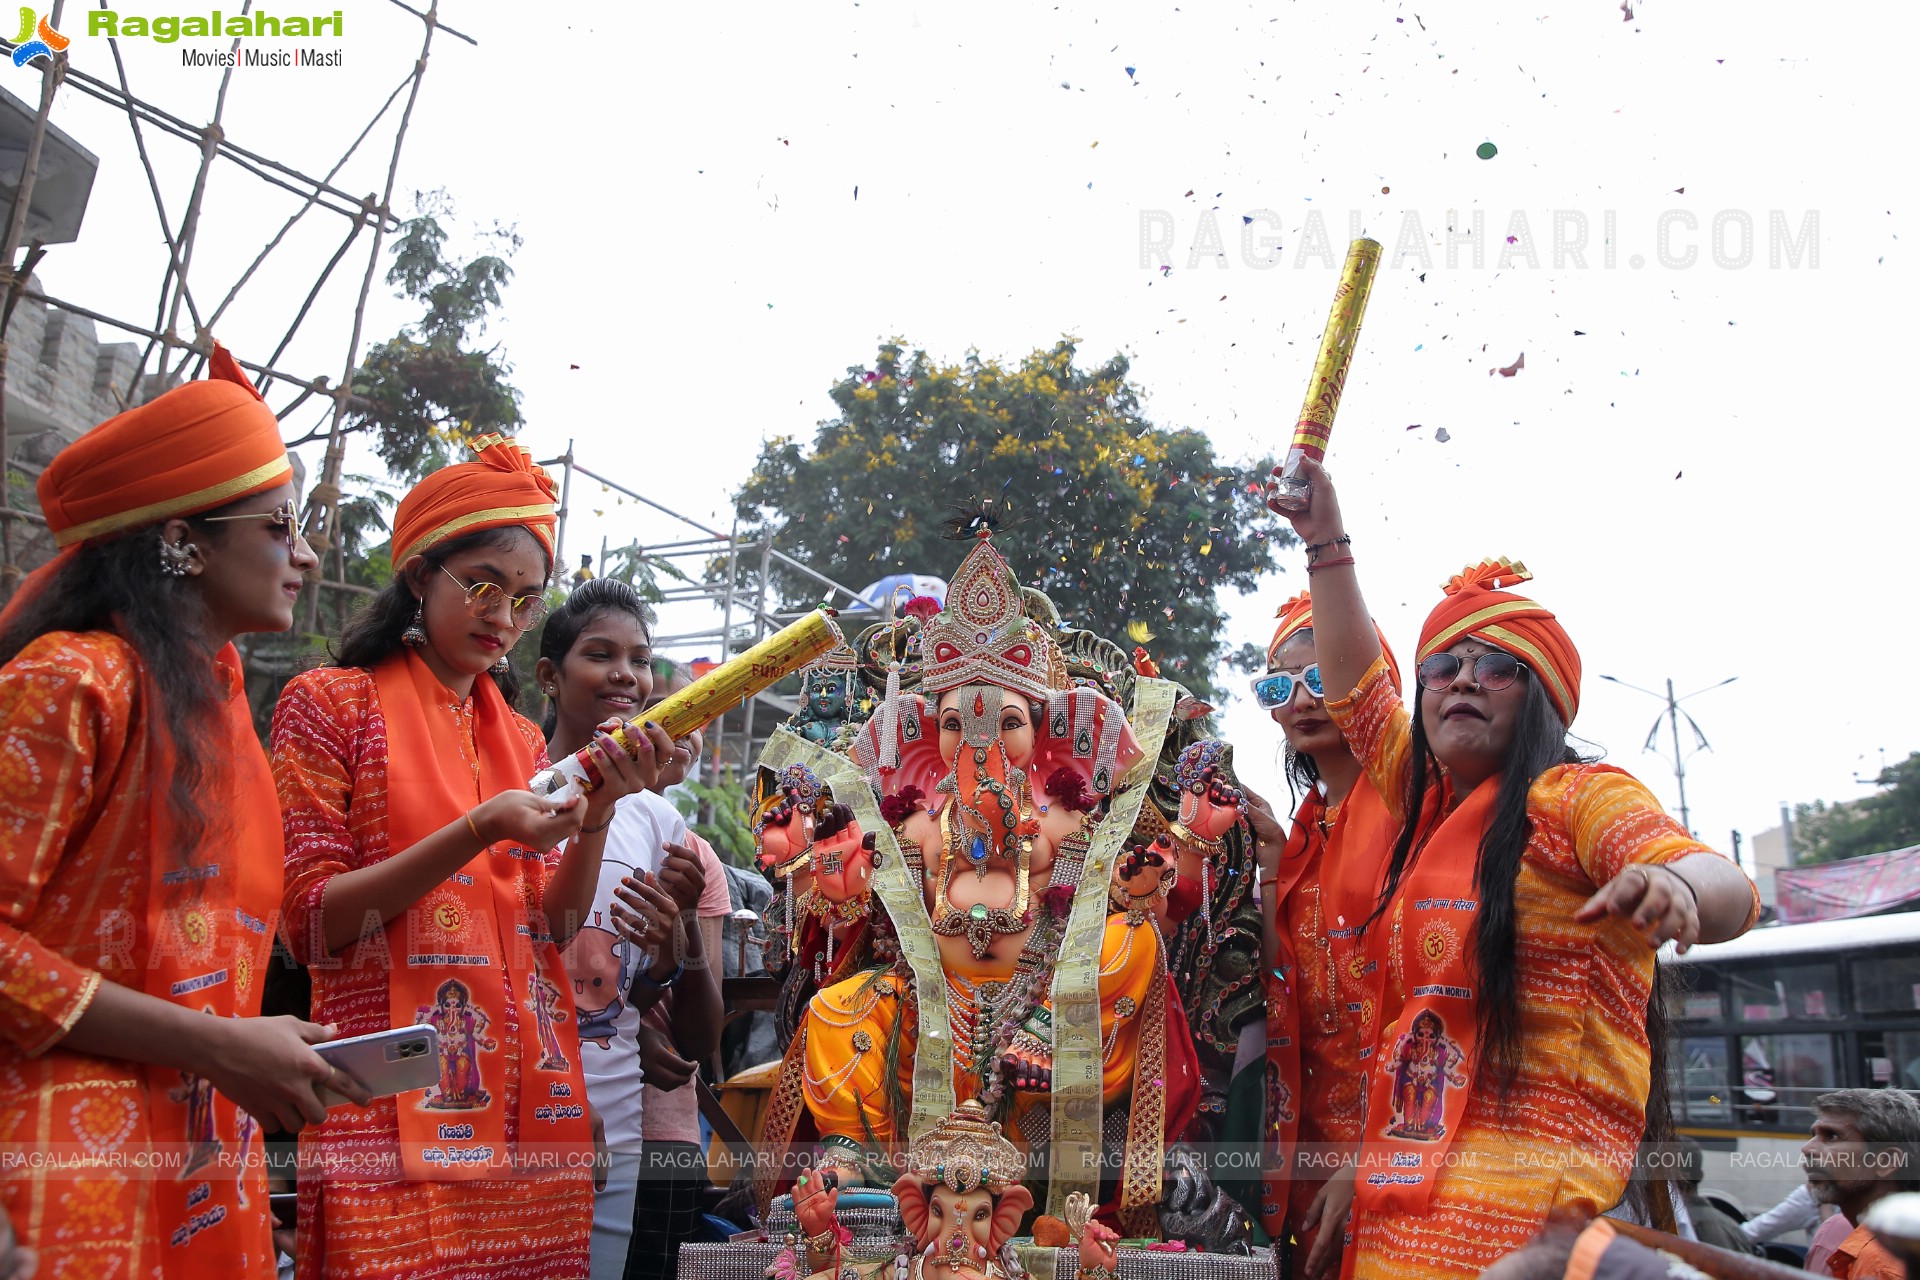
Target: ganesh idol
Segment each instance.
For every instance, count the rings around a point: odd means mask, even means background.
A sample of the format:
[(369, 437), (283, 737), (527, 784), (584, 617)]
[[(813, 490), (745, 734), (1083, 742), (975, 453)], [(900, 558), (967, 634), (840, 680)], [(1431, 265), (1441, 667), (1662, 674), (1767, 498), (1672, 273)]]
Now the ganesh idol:
[[(1128, 841), (1153, 774), (1125, 709), (1091, 682), (1073, 681), (1049, 620), (1036, 619), (1008, 564), (983, 534), (952, 579), (944, 609), (904, 623), (889, 659), (888, 690), (841, 760), (775, 737), (775, 787), (760, 828), (763, 857), (814, 927), (796, 921), (797, 962), (811, 961), (818, 988), (804, 1006), (770, 1106), (766, 1136), (778, 1146), (809, 1125), (842, 1183), (890, 1183), (897, 1155), (928, 1124), (970, 1099), (1031, 1150), (1057, 1142), (1056, 1124), (1078, 1124), (1077, 1136), (1124, 1152), (1123, 1175), (1103, 1189), (1119, 1222), (1151, 1234), (1165, 1148), (1193, 1114), (1200, 1087), (1192, 1040), (1169, 981), (1159, 921), (1179, 877), (1180, 849)], [(1056, 1057), (1068, 1018), (1089, 1031), (1093, 1069), (1058, 1078)], [(953, 1100), (931, 1112), (915, 1091), (932, 1087)], [(1157, 753), (1167, 728), (1164, 708), (1149, 748)], [(884, 876), (899, 887), (878, 893)]]

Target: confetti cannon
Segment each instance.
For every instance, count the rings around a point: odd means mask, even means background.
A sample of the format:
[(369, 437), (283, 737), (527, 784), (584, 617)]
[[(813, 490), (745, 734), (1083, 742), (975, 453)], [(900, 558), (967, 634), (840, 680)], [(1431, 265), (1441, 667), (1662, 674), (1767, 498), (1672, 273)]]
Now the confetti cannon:
[(1352, 240), (1341, 274), (1314, 366), (1312, 377), (1288, 452), (1269, 487), (1269, 504), (1284, 513), (1304, 510), (1309, 486), (1300, 473), (1302, 459), (1324, 460), (1331, 429), (1346, 380), (1382, 251), (1380, 243), (1369, 239)]
[[(643, 725), (651, 719), (672, 738), (678, 739), (746, 701), (845, 641), (828, 610), (817, 609), (713, 670), (612, 733), (612, 738), (632, 757), (637, 758), (638, 743), (645, 739)], [(529, 782), (529, 790), (556, 803), (595, 790), (602, 781), (587, 748), (539, 773)]]

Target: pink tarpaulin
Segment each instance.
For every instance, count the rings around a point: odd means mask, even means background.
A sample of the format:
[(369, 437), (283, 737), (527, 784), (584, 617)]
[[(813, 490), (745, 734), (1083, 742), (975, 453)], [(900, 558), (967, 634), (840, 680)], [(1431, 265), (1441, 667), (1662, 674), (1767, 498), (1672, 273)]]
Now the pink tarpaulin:
[(1866, 916), (1904, 907), (1920, 906), (1920, 845), (1898, 850), (1814, 866), (1778, 869), (1775, 873), (1776, 909), (1783, 924)]

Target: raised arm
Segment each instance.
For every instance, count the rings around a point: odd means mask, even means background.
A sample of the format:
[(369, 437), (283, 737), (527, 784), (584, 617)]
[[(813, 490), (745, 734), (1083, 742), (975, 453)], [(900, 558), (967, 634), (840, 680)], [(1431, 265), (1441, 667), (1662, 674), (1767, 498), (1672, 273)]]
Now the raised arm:
[(1314, 644), (1328, 701), (1349, 695), (1382, 652), (1358, 583), (1351, 544), (1345, 530), (1337, 494), (1328, 475), (1319, 463), (1309, 458), (1302, 461), (1301, 470), (1311, 484), (1306, 506), (1298, 512), (1284, 512), (1306, 548), (1313, 604)]

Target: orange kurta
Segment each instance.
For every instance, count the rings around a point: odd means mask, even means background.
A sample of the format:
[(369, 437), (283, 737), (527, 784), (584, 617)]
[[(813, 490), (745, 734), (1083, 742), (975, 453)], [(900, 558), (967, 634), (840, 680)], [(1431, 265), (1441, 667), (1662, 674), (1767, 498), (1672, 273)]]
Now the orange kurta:
[[(137, 654), (116, 634), (51, 633), (30, 643), (0, 674), (0, 1154), (37, 1153), (53, 1165), (0, 1167), (0, 1203), (23, 1242), (39, 1250), (41, 1277), (272, 1276), (273, 1264), (258, 1127), (205, 1094), (202, 1141), (190, 1146), (156, 1141), (155, 1073), (138, 1063), (71, 1052), (60, 1045), (106, 981), (141, 991), (158, 958), (148, 926), (155, 867), (153, 837), (150, 803), (168, 778), (150, 743)], [(279, 874), (268, 853), (264, 866), (235, 868), (201, 879), (189, 904), (206, 931), (206, 976), (175, 1002), (190, 1006), (216, 997), (240, 1016), (256, 1016)], [(259, 752), (241, 715), (227, 753)], [(217, 1221), (184, 1209), (177, 1215), (166, 1206), (173, 1202), (222, 1209)], [(244, 797), (247, 803), (271, 805), (271, 794)]]
[[(1585, 925), (1572, 921), (1578, 907), (1631, 863), (1657, 864), (1712, 850), (1692, 840), (1642, 784), (1616, 769), (1580, 765), (1551, 768), (1536, 780), (1528, 796), (1533, 829), (1515, 887), (1521, 1047), (1519, 1070), (1504, 1106), (1477, 1079), (1425, 1213), (1357, 1215), (1347, 1274), (1372, 1280), (1475, 1274), (1526, 1243), (1555, 1209), (1593, 1215), (1618, 1203), (1644, 1127), (1650, 1058), (1645, 1026), (1655, 955), (1627, 922), (1609, 918)], [(1399, 809), (1412, 749), (1411, 728), (1379, 662), (1348, 699), (1327, 704), (1380, 794)], [(1388, 1070), (1401, 1004), (1422, 975), (1401, 949), (1377, 972), (1381, 1011), (1375, 1070)], [(1404, 894), (1375, 929), (1390, 930), (1405, 914)], [(1366, 1139), (1375, 1140), (1387, 1117), (1368, 1117)], [(1450, 943), (1471, 950), (1471, 938)]]
[[(300, 1274), (305, 1280), (368, 1278), (532, 1280), (586, 1276), (593, 1196), (590, 1175), (584, 1167), (546, 1177), (519, 1176), (448, 1183), (402, 1182), (396, 1103), (388, 1096), (365, 1108), (336, 1107), (326, 1123), (301, 1133), (300, 1217), (304, 1240)], [(378, 863), (389, 856), (388, 735), (371, 672), (362, 669), (324, 668), (295, 677), (283, 694), (274, 718), (271, 752), (287, 828), (286, 934), (298, 959), (324, 954), (321, 908), (326, 883), (337, 873)], [(377, 930), (336, 954), (337, 965), (312, 967), (313, 1021), (337, 1023), (343, 1037), (385, 1029), (392, 1021), (386, 933)], [(495, 990), (474, 989), (474, 1002), (501, 1011), (486, 1033), (498, 1041), (509, 1147), (519, 1144), (520, 1040), (536, 1031), (521, 1021), (524, 998), (501, 976)], [(557, 849), (532, 868), (523, 890), (537, 906), (559, 858)], [(438, 767), (477, 771), (469, 703), (463, 704), (462, 759), (438, 762)], [(514, 718), (541, 768), (548, 763), (544, 743), (532, 722)]]

